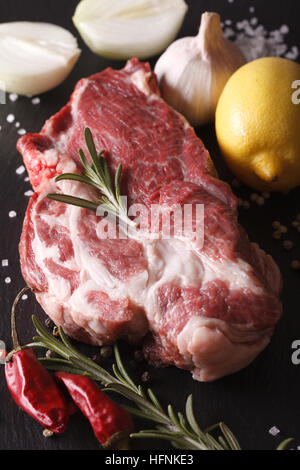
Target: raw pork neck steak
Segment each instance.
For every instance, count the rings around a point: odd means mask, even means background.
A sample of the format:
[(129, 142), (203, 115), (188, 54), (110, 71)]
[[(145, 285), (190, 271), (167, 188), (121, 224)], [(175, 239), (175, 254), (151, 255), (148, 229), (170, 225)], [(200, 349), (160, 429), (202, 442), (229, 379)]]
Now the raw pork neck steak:
[[(78, 83), (68, 104), (46, 122), (40, 133), (24, 135), (18, 142), (18, 149), (22, 154), (35, 192), (28, 205), (20, 243), (20, 253), (23, 276), (47, 314), (72, 337), (96, 345), (112, 342), (121, 337), (132, 343), (143, 343), (144, 354), (150, 363), (156, 366), (174, 365), (191, 371), (195, 380), (210, 381), (238, 370), (249, 364), (268, 343), (282, 311), (280, 301), (281, 275), (272, 258), (250, 242), (237, 220), (237, 202), (229, 187), (218, 179), (208, 152), (185, 119), (166, 104), (160, 97), (156, 79), (148, 65), (132, 58), (120, 72), (109, 68)], [(54, 177), (63, 172), (83, 172), (77, 151), (81, 147), (85, 150), (84, 127), (90, 127), (98, 151), (104, 149), (112, 176), (120, 162), (123, 166), (121, 192), (128, 197), (128, 204), (139, 202), (149, 208), (154, 203), (163, 209), (175, 205), (204, 204), (204, 243), (202, 248), (189, 234), (168, 239), (156, 238), (102, 239), (97, 230), (99, 219), (94, 212), (48, 199), (46, 193), (60, 192), (94, 200), (97, 196), (92, 188), (75, 181), (54, 182)]]

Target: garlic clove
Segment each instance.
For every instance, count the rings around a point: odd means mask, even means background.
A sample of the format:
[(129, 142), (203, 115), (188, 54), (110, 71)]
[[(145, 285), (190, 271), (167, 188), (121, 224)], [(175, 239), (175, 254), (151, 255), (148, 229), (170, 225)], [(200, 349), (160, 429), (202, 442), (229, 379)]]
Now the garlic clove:
[(227, 81), (236, 70), (246, 62), (244, 55), (236, 45), (223, 37), (219, 14), (206, 12), (202, 16), (198, 36), (181, 38), (170, 45), (156, 63), (155, 69), (162, 95), (167, 102), (186, 117), (192, 125), (200, 125), (208, 123), (214, 120), (217, 103)]

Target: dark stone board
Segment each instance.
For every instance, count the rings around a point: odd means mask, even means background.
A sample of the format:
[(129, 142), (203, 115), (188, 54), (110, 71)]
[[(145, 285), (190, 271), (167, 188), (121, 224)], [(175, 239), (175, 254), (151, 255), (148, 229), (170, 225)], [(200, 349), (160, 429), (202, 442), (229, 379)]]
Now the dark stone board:
[[(283, 438), (296, 437), (295, 447), (300, 444), (299, 404), (300, 388), (300, 368), (291, 363), (292, 341), (300, 338), (300, 274), (291, 270), (290, 261), (300, 258), (299, 234), (290, 228), (287, 237), (296, 243), (293, 252), (284, 252), (281, 243), (272, 239), (272, 222), (277, 219), (288, 226), (300, 210), (299, 198), (300, 188), (285, 195), (273, 195), (262, 208), (253, 203), (249, 210), (241, 210), (240, 221), (247, 230), (251, 239), (257, 242), (276, 259), (284, 275), (284, 315), (269, 346), (251, 365), (242, 371), (213, 383), (203, 384), (194, 381), (189, 373), (172, 367), (160, 371), (144, 365), (138, 372), (132, 371), (136, 378), (146, 369), (150, 372), (152, 379), (151, 385), (165, 406), (171, 402), (175, 409), (182, 410), (188, 394), (193, 393), (196, 415), (203, 427), (222, 420), (227, 423), (238, 437), (244, 449), (274, 449)], [(45, 120), (64, 105), (79, 79), (101, 70), (108, 66), (119, 68), (123, 66), (123, 62), (111, 62), (91, 53), (79, 38), (82, 54), (78, 63), (71, 74), (63, 84), (54, 90), (42, 95), (40, 104), (35, 106), (25, 97), (0, 106), (0, 152), (1, 172), (0, 196), (1, 206), (0, 259), (9, 259), (9, 266), (0, 268), (0, 337), (10, 349), (10, 308), (15, 295), (24, 285), (19, 266), (18, 245), (23, 219), (28, 201), (24, 193), (30, 189), (30, 183), (24, 181), (25, 175), (17, 175), (15, 170), (23, 163), (16, 150), (17, 130), (14, 125), (6, 122), (6, 116), (12, 112), (23, 128), (31, 132), (39, 131)], [(16, 406), (9, 395), (4, 378), (4, 367), (0, 366), (1, 379), (0, 384), (0, 449), (36, 449), (61, 450), (100, 449), (87, 421), (79, 414), (72, 417), (68, 430), (63, 436), (47, 440), (42, 436), (41, 427)], [(207, 10), (220, 12), (223, 19), (242, 20), (250, 17), (249, 7), (256, 7), (254, 15), (270, 31), (286, 23), (291, 28), (288, 37), (289, 45), (298, 45), (300, 40), (299, 20), (300, 16), (300, 5), (294, 0), (277, 1), (261, 0), (240, 0), (232, 2), (225, 0), (185, 0), (190, 6), (179, 36), (194, 35), (197, 31), (201, 12)], [(33, 20), (51, 22), (67, 28), (78, 36), (71, 19), (77, 0), (0, 0), (0, 21)], [(23, 342), (29, 341), (34, 333), (30, 318), (33, 312), (43, 319), (44, 315), (34, 298), (22, 301), (19, 319), (19, 328)], [(233, 178), (223, 162), (217, 145), (213, 125), (196, 130), (210, 151), (221, 177), (231, 182)], [(132, 443), (133, 449), (169, 449), (169, 444), (163, 441), (137, 440)], [(131, 348), (122, 343), (121, 348), (129, 371), (133, 352)], [(282, 431), (276, 438), (269, 435), (269, 430), (274, 424)], [(252, 192), (245, 187), (236, 191), (239, 197), (246, 198)], [(15, 210), (18, 215), (12, 219), (8, 216), (10, 210)], [(5, 283), (6, 276), (13, 281), (9, 284)], [(137, 422), (137, 427), (146, 425)], [(154, 65), (156, 57), (150, 62)]]

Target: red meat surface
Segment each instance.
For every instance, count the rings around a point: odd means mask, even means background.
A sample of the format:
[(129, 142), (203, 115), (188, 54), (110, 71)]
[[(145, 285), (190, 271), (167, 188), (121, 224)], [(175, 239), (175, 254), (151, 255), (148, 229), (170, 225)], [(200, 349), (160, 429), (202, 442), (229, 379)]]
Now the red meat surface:
[[(160, 97), (156, 79), (148, 64), (132, 58), (121, 71), (109, 69), (79, 81), (68, 104), (46, 122), (40, 133), (24, 135), (18, 142), (18, 149), (23, 156), (34, 192), (28, 207), (20, 243), (20, 253), (23, 276), (47, 314), (72, 337), (96, 345), (112, 342), (121, 337), (133, 343), (143, 342), (144, 352), (150, 363), (159, 366), (171, 364), (190, 370), (196, 380), (210, 381), (238, 370), (248, 365), (268, 343), (282, 311), (280, 300), (281, 275), (273, 259), (249, 241), (237, 218), (237, 202), (228, 185), (218, 179), (208, 152), (185, 119), (166, 104)], [(60, 192), (97, 201), (98, 194), (92, 188), (74, 181), (54, 181), (55, 176), (64, 172), (83, 172), (77, 151), (81, 146), (85, 151), (84, 127), (89, 127), (93, 135), (97, 150), (105, 149), (104, 156), (113, 175), (121, 162), (123, 169), (120, 192), (128, 197), (128, 204), (138, 203), (149, 209), (156, 203), (162, 214), (174, 207), (204, 205), (203, 244), (189, 230), (180, 234), (173, 229), (172, 237), (165, 239), (160, 224), (154, 238), (130, 235), (127, 239), (103, 239), (99, 233), (99, 218), (94, 212), (48, 199), (47, 193)], [(195, 216), (193, 210), (191, 216), (193, 225)]]

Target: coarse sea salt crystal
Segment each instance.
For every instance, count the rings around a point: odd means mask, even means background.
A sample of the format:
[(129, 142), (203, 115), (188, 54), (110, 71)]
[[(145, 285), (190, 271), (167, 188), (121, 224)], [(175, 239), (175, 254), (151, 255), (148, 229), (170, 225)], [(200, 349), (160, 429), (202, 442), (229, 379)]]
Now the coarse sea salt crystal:
[(280, 432), (280, 430), (275, 426), (274, 426), (270, 428), (269, 433), (270, 434), (273, 436), (275, 436), (279, 434)]
[(289, 31), (289, 27), (286, 25), (282, 25), (280, 29), (280, 32), (283, 34), (287, 34)]
[(17, 211), (11, 210), (8, 215), (9, 215), (10, 218), (12, 218), (16, 217), (17, 213), (15, 212)]
[(2, 130), (2, 126), (0, 124), (0, 132)]
[(9, 263), (8, 264), (8, 259), (4, 259), (1, 261), (2, 267), (7, 267)]
[(19, 96), (15, 93), (10, 93), (9, 96), (10, 101), (14, 102), (17, 101), (18, 97)]
[(258, 18), (254, 17), (249, 20), (238, 21), (229, 28), (225, 25), (224, 30), (224, 36), (234, 41), (238, 47), (242, 50), (247, 60), (250, 61), (263, 57), (275, 56), (276, 57), (285, 57), (289, 59), (296, 60), (299, 56), (299, 48), (296, 46), (289, 48), (285, 41), (285, 36), (289, 31), (289, 27), (284, 24), (275, 30), (269, 31), (262, 25), (258, 25)]
[(6, 118), (7, 122), (11, 123), (14, 122), (15, 118), (16, 117), (12, 114), (8, 114)]
[(22, 296), (22, 300), (24, 300), (28, 299), (28, 295), (24, 294)]
[(224, 32), (224, 36), (225, 38), (229, 38), (235, 35), (235, 33), (233, 29), (228, 27), (226, 28), (225, 28)]
[(19, 166), (16, 170), (16, 173), (19, 175), (23, 174), (25, 172), (25, 168), (24, 165)]
[(11, 278), (10, 277), (6, 277), (5, 279), (5, 283), (7, 284), (11, 283)]
[(28, 197), (30, 197), (34, 194), (32, 190), (29, 190), (25, 192), (24, 195)]
[(27, 175), (24, 179), (25, 182), (28, 182), (29, 181), (29, 177)]
[(15, 125), (16, 128), (20, 127), (20, 122), (16, 122)]
[(26, 134), (26, 130), (22, 128), (18, 130), (18, 134), (21, 135), (25, 135)]
[(40, 103), (40, 98), (38, 97), (36, 97), (31, 100), (31, 101), (33, 105), (36, 105)]
[(293, 60), (297, 59), (299, 55), (299, 50), (297, 46), (293, 46), (295, 47), (292, 47), (291, 51), (286, 54), (285, 55), (286, 58)]
[(254, 13), (255, 11), (255, 7), (251, 6), (249, 9), (250, 13)]

